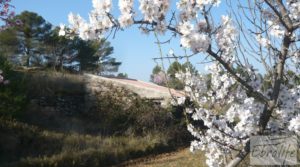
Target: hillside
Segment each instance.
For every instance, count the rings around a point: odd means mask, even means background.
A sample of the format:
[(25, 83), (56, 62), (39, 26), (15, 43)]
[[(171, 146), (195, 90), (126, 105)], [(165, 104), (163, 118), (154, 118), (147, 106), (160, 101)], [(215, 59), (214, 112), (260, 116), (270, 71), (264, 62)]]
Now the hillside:
[(98, 87), (98, 85), (104, 82), (106, 83), (110, 83), (117, 87), (121, 87), (131, 91), (138, 95), (139, 97), (151, 100), (155, 100), (160, 102), (162, 106), (167, 107), (170, 103), (171, 99), (184, 96), (184, 92), (157, 85), (157, 84), (152, 83), (133, 79), (111, 78), (103, 77), (90, 74), (84, 74), (85, 79), (87, 83), (87, 87), (92, 90), (97, 90), (102, 89)]
[[(87, 75), (81, 75), (43, 71), (18, 71), (19, 78), (14, 79), (20, 83), (18, 79), (23, 78), (22, 88), (26, 97), (24, 101), (26, 104), (13, 115), (1, 111), (0, 132), (0, 166), (90, 166), (105, 166), (118, 165), (125, 161), (148, 155), (153, 155), (174, 150), (178, 148), (189, 146), (190, 136), (186, 129), (181, 110), (171, 107), (164, 108), (148, 99), (142, 98), (136, 93), (121, 86), (117, 86), (109, 82), (104, 82), (103, 79), (92, 78)], [(12, 80), (12, 84), (16, 81)]]

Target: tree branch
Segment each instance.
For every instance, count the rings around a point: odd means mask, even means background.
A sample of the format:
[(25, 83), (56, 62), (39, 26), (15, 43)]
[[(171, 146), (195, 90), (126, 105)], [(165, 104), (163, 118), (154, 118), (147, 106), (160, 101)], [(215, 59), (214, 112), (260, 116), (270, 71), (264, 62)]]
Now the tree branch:
[[(271, 100), (266, 103), (264, 107), (264, 109), (260, 117), (259, 125), (260, 127), (259, 134), (263, 134), (266, 127), (271, 117), (273, 111), (277, 104), (283, 77), (284, 71), (284, 66), (287, 58), (288, 52), (289, 47), (292, 42), (291, 39), (292, 32), (286, 31), (283, 41), (280, 54), (279, 57), (279, 62), (276, 67), (276, 71), (274, 81), (275, 83), (273, 87), (273, 93), (271, 97)], [(250, 151), (250, 141), (248, 141), (245, 147), (240, 152), (227, 166), (228, 167), (234, 167), (238, 165), (247, 155)]]
[(252, 89), (254, 88), (247, 83), (247, 82), (237, 75), (237, 73), (231, 68), (229, 64), (224, 61), (224, 60), (211, 50), (211, 47), (208, 48), (207, 53), (213, 57), (229, 72), (241, 85), (245, 87), (247, 92), (250, 96), (255, 98), (263, 102), (267, 102), (270, 100), (262, 94)]
[(277, 17), (280, 21), (283, 26), (288, 30), (289, 30), (289, 31), (293, 29), (292, 21), (291, 20), (288, 15), (288, 13), (286, 9), (282, 3), (281, 0), (277, 0), (277, 5), (278, 3), (279, 9), (281, 11), (278, 11), (274, 5), (269, 0), (265, 0), (266, 4), (273, 10)]
[(250, 151), (250, 140), (248, 140), (245, 146), (231, 162), (230, 160), (230, 163), (225, 166), (228, 167), (235, 167), (242, 162), (242, 160), (246, 158), (246, 157), (249, 153)]
[[(137, 20), (139, 21), (134, 20), (134, 24), (143, 24), (155, 26), (157, 25), (157, 22), (151, 22), (143, 20)], [(168, 28), (171, 32), (172, 31), (178, 34), (182, 35), (176, 28), (172, 27), (169, 25), (165, 27), (167, 27), (167, 30)]]

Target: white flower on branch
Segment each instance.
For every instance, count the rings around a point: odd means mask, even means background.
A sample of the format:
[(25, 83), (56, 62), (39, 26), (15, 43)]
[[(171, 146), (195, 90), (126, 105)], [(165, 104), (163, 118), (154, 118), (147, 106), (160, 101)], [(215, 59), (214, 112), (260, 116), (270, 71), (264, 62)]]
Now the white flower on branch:
[(119, 6), (121, 13), (121, 15), (120, 15), (118, 20), (120, 24), (121, 27), (127, 27), (133, 24), (133, 2), (135, 1), (131, 0), (119, 0)]
[(133, 24), (132, 14), (128, 13), (124, 13), (121, 15), (120, 16), (118, 20), (120, 24), (121, 27), (127, 27)]
[(262, 37), (262, 35), (260, 34), (256, 36), (256, 38), (257, 42), (261, 45), (259, 46), (265, 47), (269, 47), (271, 43), (270, 40), (269, 40), (266, 38)]
[(229, 57), (235, 47), (235, 44), (237, 36), (237, 32), (229, 16), (222, 16), (221, 19), (221, 27), (219, 31), (217, 32), (216, 37), (216, 41), (219, 47), (224, 53), (225, 57), (226, 55), (226, 61), (228, 61), (232, 60), (232, 57)]
[(107, 13), (111, 11), (112, 5), (112, 0), (92, 0), (93, 6), (93, 8), (97, 11), (101, 12), (105, 12)]
[(76, 15), (72, 13), (70, 13), (68, 17), (68, 20), (71, 26), (71, 28), (75, 30), (76, 31), (80, 29), (85, 23), (85, 21), (80, 15)]
[(165, 15), (169, 8), (169, 0), (140, 0), (140, 6), (139, 8), (142, 13), (144, 16), (144, 20), (147, 21), (151, 22), (151, 23), (155, 21), (156, 22), (157, 22), (161, 21), (165, 19)]
[(197, 4), (197, 5), (202, 6), (208, 5), (219, 6), (219, 4), (222, 2), (219, 0), (196, 0)]
[(270, 35), (271, 35), (277, 38), (282, 38), (284, 34), (284, 30), (281, 30), (283, 29), (279, 26), (281, 25), (276, 24), (272, 21), (268, 20), (270, 21), (267, 21), (267, 23), (270, 27), (269, 26), (269, 31)]
[(60, 36), (65, 36), (66, 34), (65, 28), (66, 29), (64, 24), (60, 24), (59, 35)]
[(298, 115), (298, 116), (294, 118), (289, 122), (289, 127), (287, 128), (291, 131), (295, 132), (296, 134), (300, 134), (300, 115)]
[(300, 19), (300, 1), (290, 0), (285, 1), (287, 2), (287, 5), (289, 9), (290, 15), (291, 18), (297, 21), (299, 21)]

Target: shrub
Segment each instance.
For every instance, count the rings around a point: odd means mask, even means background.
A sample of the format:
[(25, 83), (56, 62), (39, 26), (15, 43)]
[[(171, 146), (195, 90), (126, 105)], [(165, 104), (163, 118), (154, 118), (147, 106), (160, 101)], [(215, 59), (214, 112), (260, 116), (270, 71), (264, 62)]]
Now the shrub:
[(5, 58), (0, 55), (0, 69), (2, 70), (4, 78), (9, 80), (9, 84), (1, 84), (0, 87), (0, 116), (10, 117), (14, 117), (16, 118), (20, 117), (21, 113), (21, 111), (25, 108), (26, 108), (27, 101), (26, 94), (26, 81), (24, 75), (18, 72), (16, 72), (12, 70), (12, 66), (10, 64)]
[(165, 137), (169, 144), (173, 144), (180, 145), (185, 144), (190, 135), (186, 129), (185, 118), (183, 114), (183, 111), (175, 107), (163, 108), (151, 101), (142, 98), (137, 95), (132, 93), (124, 88), (116, 87), (110, 84), (102, 83), (101, 87), (107, 87), (106, 91), (100, 91), (97, 95), (97, 106), (92, 110), (85, 113), (88, 119), (98, 123), (103, 135), (129, 135), (144, 136), (151, 133), (161, 133), (163, 137)]

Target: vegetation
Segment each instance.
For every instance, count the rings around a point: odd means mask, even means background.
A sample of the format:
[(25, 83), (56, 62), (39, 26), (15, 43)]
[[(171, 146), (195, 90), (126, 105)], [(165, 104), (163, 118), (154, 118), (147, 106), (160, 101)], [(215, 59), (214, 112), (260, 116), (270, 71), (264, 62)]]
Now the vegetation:
[[(0, 32), (0, 77), (4, 78), (6, 82), (0, 81), (0, 166), (44, 166), (106, 166), (115, 165), (130, 159), (172, 150), (187, 145), (186, 141), (190, 137), (185, 127), (182, 112), (173, 108), (163, 108), (152, 102), (141, 98), (128, 90), (103, 82), (97, 86), (102, 91), (92, 92), (88, 89), (89, 84), (84, 75), (68, 73), (77, 69), (76, 63), (80, 71), (86, 71), (98, 74), (108, 74), (122, 64), (109, 56), (114, 52), (109, 42), (102, 40), (95, 40), (85, 41), (77, 37), (70, 39), (59, 35), (59, 29), (53, 26), (36, 13), (25, 11), (20, 14), (11, 18), (11, 22), (19, 22), (22, 26), (12, 26)], [(127, 73), (118, 73), (119, 78), (128, 78)]]
[[(21, 22), (21, 26), (10, 27), (0, 32), (0, 63), (1, 75), (10, 82), (8, 84), (0, 84), (0, 166), (105, 166), (119, 163), (132, 158), (173, 149), (186, 143), (182, 143), (185, 130), (178, 120), (173, 119), (169, 109), (163, 109), (123, 89), (104, 83), (98, 86), (110, 90), (94, 95), (96, 100), (93, 110), (86, 111), (86, 101), (85, 97), (88, 93), (85, 88), (87, 83), (82, 75), (69, 74), (61, 70), (70, 68), (65, 64), (79, 63), (81, 71), (87, 71), (96, 73), (108, 71), (110, 67), (118, 66), (121, 64), (110, 57), (114, 50), (106, 40), (94, 41), (84, 41), (79, 38), (69, 39), (58, 35), (58, 30), (36, 13), (26, 11), (12, 18), (12, 22)], [(19, 70), (18, 66), (37, 67), (47, 68), (42, 71), (33, 69)], [(128, 78), (127, 74), (120, 73), (119, 77)], [(62, 72), (54, 72), (58, 69)], [(152, 125), (152, 121), (157, 122)]]
[[(13, 162), (5, 165), (16, 166), (99, 166), (115, 164), (119, 163), (127, 159), (137, 157), (147, 153), (152, 152), (165, 142), (159, 135), (149, 135), (144, 137), (122, 136), (116, 136), (106, 137), (72, 133), (68, 134), (64, 133), (59, 133), (51, 131), (43, 130), (37, 127), (15, 121), (8, 121), (4, 119), (1, 119), (0, 127), (1, 131), (1, 143), (7, 143), (4, 145), (1, 144), (1, 164), (5, 166), (4, 162)], [(22, 142), (16, 142), (20, 140)]]
[(26, 107), (27, 101), (26, 94), (27, 94), (25, 78), (18, 72), (12, 70), (12, 66), (4, 57), (0, 55), (0, 70), (2, 71), (5, 78), (8, 79), (8, 84), (4, 85), (0, 83), (0, 116), (9, 117), (13, 117), (17, 118), (21, 116), (21, 111)]
[(0, 124), (0, 166), (108, 166), (120, 163), (130, 159), (152, 154), (173, 150), (179, 147), (186, 146), (189, 136), (184, 125), (182, 117), (175, 114), (175, 109), (164, 109), (148, 101), (141, 98), (125, 89), (116, 87), (111, 84), (103, 83), (99, 85), (104, 90), (95, 94), (95, 106), (88, 111), (87, 110), (85, 98), (88, 92), (85, 88), (87, 83), (83, 75), (63, 73), (59, 72), (34, 70), (34, 71), (19, 72), (26, 78), (27, 101), (27, 107), (21, 107), (21, 115), (17, 120), (15, 116), (7, 117), (1, 113)]
[(120, 73), (116, 76), (119, 78), (128, 78), (128, 74), (126, 73)]
[(193, 75), (197, 75), (198, 71), (195, 68), (190, 62), (186, 62), (182, 64), (177, 61), (174, 61), (168, 68), (166, 72), (160, 67), (162, 66), (157, 65), (153, 68), (152, 73), (150, 77), (150, 81), (162, 86), (168, 86), (168, 87), (176, 89), (181, 90), (184, 88), (184, 84), (183, 81), (177, 78), (176, 77), (176, 73), (180, 73), (181, 72), (186, 73), (188, 69), (188, 71)]
[[(92, 8), (87, 22), (81, 15), (70, 13), (69, 18), (70, 26), (60, 26), (59, 34), (72, 38), (67, 44), (67, 51), (62, 50), (61, 54), (54, 53), (52, 66), (62, 68), (73, 66), (74, 62), (94, 73), (103, 74), (103, 68), (113, 72), (121, 64), (113, 59), (97, 55), (98, 47), (94, 48), (94, 43), (87, 40), (102, 40), (104, 35), (116, 35), (118, 31), (132, 26), (147, 34), (154, 33), (161, 54), (160, 60), (189, 58), (195, 56), (201, 64), (207, 64), (207, 74), (194, 76), (192, 70), (187, 70), (178, 62), (173, 63), (167, 71), (163, 71), (158, 68), (154, 68), (153, 82), (179, 89), (184, 89), (184, 94), (188, 97), (180, 97), (176, 103), (182, 107), (175, 109), (164, 109), (128, 91), (105, 83), (97, 82), (101, 87), (91, 87), (90, 83), (85, 83), (88, 78), (77, 75), (78, 80), (65, 81), (73, 77), (56, 76), (52, 79), (48, 72), (36, 74), (27, 72), (19, 72), (10, 77), (9, 70), (0, 73), (1, 105), (6, 107), (1, 112), (1, 159), (0, 166), (105, 166), (119, 163), (129, 158), (178, 146), (182, 138), (188, 137), (182, 129), (183, 108), (186, 108), (187, 128), (194, 138), (190, 146), (191, 151), (201, 150), (205, 152), (206, 164), (211, 167), (222, 166), (235, 167), (247, 164), (251, 151), (261, 145), (250, 139), (254, 136), (269, 136), (271, 140), (263, 140), (269, 146), (282, 147), (291, 135), (300, 137), (300, 89), (299, 85), (300, 43), (300, 0), (225, 1), (220, 6), (221, 0), (181, 0), (177, 2), (140, 0), (138, 3), (124, 0), (119, 1), (119, 12), (112, 11), (116, 1), (108, 0), (92, 0)], [(10, 0), (1, 0), (0, 5), (0, 19), (5, 23), (21, 21), (23, 26), (7, 28), (1, 35), (1, 54), (8, 56), (10, 61), (17, 65), (28, 66), (42, 66), (51, 52), (47, 52), (45, 40), (51, 36), (52, 26), (35, 13), (25, 12), (11, 20)], [(176, 37), (177, 46), (185, 49), (185, 56), (178, 57), (171, 51), (167, 58), (163, 56), (162, 44), (172, 44), (172, 37)], [(297, 165), (297, 157), (290, 155), (296, 161), (281, 161), (268, 151), (259, 165), (270, 165), (269, 162), (284, 166), (288, 163)], [(75, 60), (80, 52), (77, 43), (81, 41), (77, 36), (84, 40), (79, 46), (92, 47), (80, 53), (90, 53), (89, 60)], [(10, 84), (4, 78), (23, 85), (14, 87), (14, 83)], [(293, 149), (287, 152), (297, 152), (297, 143)], [(10, 69), (4, 60), (3, 69)], [(26, 100), (28, 107), (16, 108), (23, 105)], [(21, 83), (23, 76), (27, 78), (25, 84)], [(160, 41), (160, 35), (169, 40)], [(274, 136), (280, 141), (274, 143)], [(24, 92), (23, 84), (29, 92)], [(23, 95), (27, 98), (15, 98)], [(278, 153), (278, 149), (271, 152)], [(12, 111), (7, 113), (6, 108)], [(109, 48), (107, 53), (112, 53)], [(16, 116), (19, 111), (21, 116)]]
[[(135, 27), (147, 34), (154, 32), (160, 52), (160, 60), (174, 58), (181, 58), (172, 53), (164, 58), (161, 44), (170, 44), (174, 35), (180, 39), (174, 41), (187, 52), (184, 57), (188, 58), (197, 55), (198, 61), (208, 66), (206, 75), (193, 76), (189, 73), (179, 75), (185, 84), (185, 93), (196, 105), (186, 105), (187, 100), (183, 97), (178, 99), (178, 104), (186, 107), (187, 115), (191, 116), (195, 123), (188, 124), (188, 129), (195, 138), (191, 145), (191, 151), (200, 149), (205, 151), (207, 165), (211, 167), (222, 166), (234, 167), (239, 165), (251, 152), (257, 145), (250, 144), (252, 136), (275, 136), (287, 134), (300, 135), (300, 120), (299, 105), (300, 96), (298, 83), (291, 81), (290, 76), (294, 81), (298, 80), (300, 58), (299, 54), (300, 14), (300, 2), (296, 0), (228, 1), (220, 5), (221, 0), (198, 1), (182, 0), (177, 2), (169, 1), (152, 1), (142, 0), (137, 4), (132, 1), (119, 1), (120, 11), (117, 15), (113, 10), (113, 1), (98, 1), (92, 0), (93, 8), (90, 12), (91, 17), (87, 21), (78, 15), (71, 13), (69, 17), (71, 30), (61, 29), (66, 34), (77, 35), (85, 39), (95, 39), (94, 34), (103, 35), (130, 27)], [(278, 157), (268, 156), (267, 161), (259, 161), (260, 165), (287, 165), (285, 161), (279, 162)], [(224, 112), (216, 112), (215, 104), (225, 104)], [(159, 35), (166, 37), (168, 41), (160, 41)], [(169, 77), (163, 73), (158, 81), (164, 76), (167, 81)], [(297, 159), (294, 159), (290, 165), (297, 164)], [(82, 30), (90, 32), (83, 35)], [(204, 123), (206, 130), (200, 128)], [(272, 137), (266, 145), (271, 144)], [(286, 139), (281, 138), (283, 144)], [(136, 12), (141, 14), (135, 16)], [(78, 21), (74, 25), (74, 20)], [(295, 148), (292, 152), (297, 152)]]
[(107, 40), (93, 40), (85, 41), (77, 37), (70, 39), (63, 36), (59, 36), (59, 28), (52, 25), (36, 13), (27, 11), (25, 11), (20, 14), (12, 18), (10, 22), (20, 22), (20, 26), (12, 26), (0, 32), (0, 52), (16, 66), (52, 68), (58, 70), (66, 69), (72, 71), (84, 71), (99, 74), (106, 72), (117, 72), (121, 63), (116, 61), (111, 55), (113, 52), (113, 48)]

